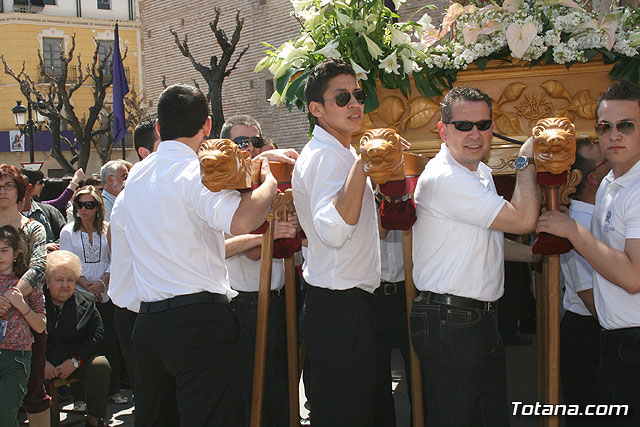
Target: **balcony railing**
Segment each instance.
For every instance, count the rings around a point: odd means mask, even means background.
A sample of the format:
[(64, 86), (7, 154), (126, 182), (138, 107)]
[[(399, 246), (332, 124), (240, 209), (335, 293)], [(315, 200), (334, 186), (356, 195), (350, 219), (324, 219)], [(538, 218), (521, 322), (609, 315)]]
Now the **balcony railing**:
[[(67, 77), (66, 84), (74, 84), (79, 80), (79, 75), (77, 66), (68, 66), (67, 73)], [(43, 72), (41, 72), (38, 77), (38, 83), (51, 83), (51, 78)], [(127, 82), (131, 83), (131, 73), (129, 67), (125, 67), (125, 74)], [(63, 71), (52, 67), (48, 69), (53, 71), (52, 73), (50, 70), (49, 74), (58, 75)], [(104, 73), (105, 77), (110, 77), (112, 73), (112, 69), (110, 66), (109, 68), (105, 68)]]

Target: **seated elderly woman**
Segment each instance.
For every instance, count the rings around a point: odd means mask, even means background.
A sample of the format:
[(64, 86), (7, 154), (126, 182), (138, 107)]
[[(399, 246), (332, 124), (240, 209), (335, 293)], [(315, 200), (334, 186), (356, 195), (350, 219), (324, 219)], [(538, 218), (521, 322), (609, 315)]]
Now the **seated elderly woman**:
[(47, 288), (45, 292), (47, 320), (47, 341), (45, 375), (46, 379), (62, 378), (77, 379), (83, 383), (86, 393), (88, 420), (86, 426), (106, 426), (102, 418), (106, 417), (106, 406), (111, 368), (106, 358), (98, 355), (105, 339), (103, 323), (95, 304), (95, 300), (93, 295), (76, 287), (76, 283), (82, 273), (82, 266), (78, 256), (68, 251), (61, 250), (48, 253), (45, 277)]

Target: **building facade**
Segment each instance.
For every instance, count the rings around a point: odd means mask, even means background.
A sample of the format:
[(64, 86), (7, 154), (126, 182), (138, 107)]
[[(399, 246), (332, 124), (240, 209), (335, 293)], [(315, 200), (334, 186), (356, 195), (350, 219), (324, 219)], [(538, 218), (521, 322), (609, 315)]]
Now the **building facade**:
[[(25, 71), (44, 91), (48, 85), (46, 76), (41, 73), (38, 62), (38, 50), (42, 55), (45, 67), (57, 74), (61, 69), (60, 51), (68, 52), (74, 33), (76, 46), (73, 60), (69, 65), (68, 82), (77, 81), (79, 74), (77, 56), (81, 59), (83, 70), (91, 63), (95, 49), (99, 46), (99, 58), (106, 57), (113, 46), (115, 21), (119, 22), (119, 40), (121, 51), (128, 50), (124, 65), (129, 86), (140, 93), (142, 86), (142, 65), (140, 51), (140, 20), (137, 0), (0, 0), (0, 51), (7, 63), (18, 74), (24, 65)], [(14, 143), (18, 133), (11, 110), (19, 99), (25, 107), (27, 103), (15, 79), (3, 72), (0, 75), (0, 162), (19, 166), (24, 162), (29, 162), (29, 138), (23, 135), (21, 144)], [(60, 165), (48, 154), (52, 144), (51, 134), (45, 129), (34, 136), (35, 161), (44, 163), (42, 170), (46, 176), (55, 176), (60, 174)], [(71, 97), (77, 116), (88, 115), (89, 107), (93, 105), (92, 82), (88, 80)], [(99, 156), (93, 151), (86, 172), (91, 173), (98, 172), (101, 165)], [(121, 149), (113, 149), (112, 158), (119, 158), (123, 155)], [(112, 103), (111, 87), (104, 102), (107, 106)], [(127, 160), (138, 159), (130, 148), (127, 152)], [(64, 135), (72, 139), (74, 134), (63, 127)]]

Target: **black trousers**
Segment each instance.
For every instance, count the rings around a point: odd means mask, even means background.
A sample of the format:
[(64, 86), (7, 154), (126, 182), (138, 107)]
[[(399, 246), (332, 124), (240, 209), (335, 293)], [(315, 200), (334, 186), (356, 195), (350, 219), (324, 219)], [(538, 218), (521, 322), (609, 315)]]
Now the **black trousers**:
[[(600, 327), (597, 320), (590, 316), (583, 316), (566, 310), (560, 326), (560, 370), (564, 404), (579, 404), (584, 411), (586, 405), (598, 403), (596, 395), (596, 371), (599, 361), (599, 351)], [(566, 427), (577, 427), (600, 426), (599, 417), (589, 416), (566, 416)]]
[(310, 384), (311, 414), (313, 427), (370, 427), (373, 423), (373, 411), (375, 391), (376, 348), (373, 315), (373, 295), (356, 288), (344, 291), (335, 291), (309, 286), (305, 299), (303, 319), (304, 336), (308, 349), (308, 355), (310, 366)]
[(120, 348), (115, 327), (114, 318), (115, 306), (111, 300), (104, 303), (95, 302), (103, 321), (105, 336), (105, 342), (103, 348), (103, 353), (109, 362), (111, 369), (111, 376), (109, 390), (110, 395), (116, 394), (120, 391), (121, 385), (120, 377), (121, 357)]
[(116, 306), (114, 316), (115, 329), (129, 379), (133, 388), (135, 384), (135, 356), (133, 346), (132, 334), (134, 329), (135, 322), (138, 314), (125, 308), (121, 308)]
[[(394, 401), (392, 390), (391, 365), (391, 353), (393, 348), (398, 348), (404, 361), (405, 375), (408, 386), (409, 399), (411, 400), (411, 385), (408, 328), (404, 282), (400, 282), (393, 286), (384, 287), (386, 283), (382, 282), (375, 294), (374, 308), (375, 328), (377, 352), (376, 381), (376, 390), (374, 410), (374, 426), (385, 427), (396, 427), (396, 421)], [(384, 293), (386, 288), (388, 295)]]
[[(266, 360), (264, 378), (263, 410), (262, 427), (277, 427), (289, 425), (288, 379), (286, 345), (285, 312), (284, 294), (278, 295), (272, 294), (270, 298), (267, 334)], [(258, 292), (243, 292), (231, 301), (230, 305), (238, 321), (240, 334), (240, 359), (242, 366), (240, 373), (242, 380), (242, 394), (245, 406), (245, 425), (249, 427), (250, 421), (256, 339)]]
[(148, 427), (241, 426), (243, 422), (243, 406), (239, 386), (238, 325), (228, 304), (216, 304), (210, 303), (189, 305), (155, 313), (139, 313), (134, 329), (133, 340), (136, 357), (136, 400), (135, 427)]
[(603, 426), (611, 427), (622, 426), (636, 427), (640, 425), (640, 334), (630, 334), (623, 329), (612, 331), (605, 331), (601, 336), (601, 348), (600, 363), (598, 367), (596, 377), (597, 381), (598, 399), (598, 404), (629, 405), (629, 411), (627, 416), (600, 417)]

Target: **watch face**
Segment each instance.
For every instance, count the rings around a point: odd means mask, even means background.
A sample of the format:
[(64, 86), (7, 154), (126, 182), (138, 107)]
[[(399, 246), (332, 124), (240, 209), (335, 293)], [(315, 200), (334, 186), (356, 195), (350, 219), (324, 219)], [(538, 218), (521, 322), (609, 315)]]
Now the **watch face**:
[(527, 166), (528, 164), (528, 160), (526, 157), (520, 156), (522, 157), (517, 157), (515, 161), (515, 166), (516, 170), (519, 170)]

